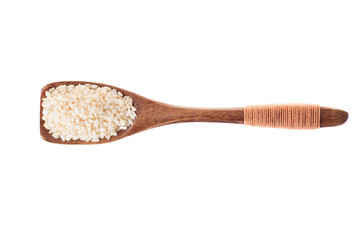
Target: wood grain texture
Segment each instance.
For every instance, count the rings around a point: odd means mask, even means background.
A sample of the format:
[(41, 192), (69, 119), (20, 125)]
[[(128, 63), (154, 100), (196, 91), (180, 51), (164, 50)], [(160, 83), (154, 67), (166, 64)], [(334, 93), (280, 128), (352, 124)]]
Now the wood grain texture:
[(348, 113), (345, 111), (339, 109), (335, 109), (326, 107), (321, 107), (320, 110), (320, 127), (329, 127), (338, 126), (343, 124), (347, 121), (348, 117)]
[[(42, 88), (41, 92), (40, 107), (40, 132), (41, 136), (45, 141), (62, 144), (98, 144), (112, 142), (145, 130), (169, 124), (189, 122), (212, 122), (233, 123), (244, 124), (244, 108), (193, 108), (176, 106), (163, 103), (152, 100), (126, 90), (113, 86), (101, 83), (78, 81), (64, 81), (62, 82), (55, 82), (48, 84)], [(44, 126), (44, 120), (42, 120), (42, 116), (43, 108), (41, 103), (43, 98), (45, 98), (45, 92), (51, 88), (61, 85), (69, 85), (88, 84), (95, 84), (101, 87), (107, 86), (121, 92), (125, 96), (130, 96), (133, 100), (133, 104), (136, 108), (137, 116), (133, 124), (128, 129), (118, 131), (118, 136), (113, 136), (109, 139), (102, 139), (98, 142), (87, 142), (79, 140), (62, 141), (59, 137), (58, 139), (54, 138)], [(324, 107), (320, 107), (320, 127), (326, 127), (337, 126), (345, 123), (348, 117), (348, 113), (342, 110)]]

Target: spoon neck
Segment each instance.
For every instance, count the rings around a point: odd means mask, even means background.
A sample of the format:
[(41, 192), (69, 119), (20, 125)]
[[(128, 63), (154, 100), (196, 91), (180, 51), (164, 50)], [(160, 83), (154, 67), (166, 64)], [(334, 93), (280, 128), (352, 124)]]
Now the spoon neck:
[(214, 122), (231, 123), (235, 123), (244, 124), (244, 113), (243, 108), (196, 108), (184, 107), (162, 104), (162, 103), (155, 107), (151, 106), (152, 114), (151, 118), (154, 125), (159, 126), (175, 123), (192, 122)]

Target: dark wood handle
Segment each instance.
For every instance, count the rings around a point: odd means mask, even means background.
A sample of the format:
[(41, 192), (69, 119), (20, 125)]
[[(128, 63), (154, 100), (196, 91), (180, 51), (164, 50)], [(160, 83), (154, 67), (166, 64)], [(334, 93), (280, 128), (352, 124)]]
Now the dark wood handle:
[(244, 124), (244, 113), (243, 108), (198, 108), (176, 107), (169, 107), (167, 111), (164, 115), (159, 115), (157, 121), (166, 124), (172, 123), (191, 122), (214, 122), (231, 123), (235, 123)]
[(220, 109), (212, 108), (198, 108), (182, 107), (176, 106), (160, 103), (155, 102), (145, 106), (141, 110), (143, 116), (149, 116), (148, 121), (153, 121), (155, 126), (156, 122), (160, 125), (164, 125), (173, 123), (190, 122), (212, 122), (235, 123), (244, 123), (244, 113), (243, 108), (218, 108)]
[(244, 113), (243, 108), (221, 108), (217, 109), (211, 108), (198, 108), (182, 107), (170, 105), (154, 101), (152, 102), (148, 102), (145, 104), (140, 104), (137, 108), (139, 112), (142, 112), (138, 116), (136, 121), (141, 124), (134, 125), (133, 131), (139, 131), (151, 128), (175, 123), (194, 122), (212, 122), (235, 123), (244, 124)]
[(321, 107), (320, 112), (320, 127), (329, 127), (338, 126), (345, 123), (346, 122), (348, 118), (348, 114), (347, 112), (343, 110), (330, 108), (326, 107)]

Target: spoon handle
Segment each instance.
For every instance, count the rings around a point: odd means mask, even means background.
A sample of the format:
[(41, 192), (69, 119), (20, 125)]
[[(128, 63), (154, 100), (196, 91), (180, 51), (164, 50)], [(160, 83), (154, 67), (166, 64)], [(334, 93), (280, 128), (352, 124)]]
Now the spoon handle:
[[(342, 124), (347, 120), (348, 114), (342, 110), (323, 107), (319, 107), (318, 105), (278, 105), (277, 109), (286, 106), (285, 110), (280, 111), (279, 113), (268, 111), (269, 106), (262, 107), (257, 107), (255, 112), (248, 110), (247, 116), (244, 108), (195, 108), (175, 106), (157, 102), (153, 102), (145, 105), (139, 118), (146, 118), (139, 122), (145, 123), (144, 125), (139, 127), (145, 129), (174, 123), (193, 122), (214, 122), (231, 123), (246, 124), (252, 126), (262, 126), (263, 124), (261, 124), (264, 120), (275, 121), (275, 126), (268, 126), (270, 124), (265, 124), (267, 127), (271, 127), (297, 129), (310, 129), (322, 127), (338, 126)], [(249, 114), (251, 115), (250, 120), (249, 122)], [(274, 108), (271, 104), (270, 108)]]
[(196, 108), (178, 107), (174, 107), (168, 110), (171, 110), (166, 114), (165, 118), (165, 122), (173, 123), (190, 122), (214, 122), (231, 123), (235, 123), (244, 124), (244, 108)]
[(155, 127), (174, 123), (195, 122), (216, 122), (231, 123), (235, 123), (244, 124), (244, 108), (196, 108), (175, 106), (156, 102), (151, 103), (153, 104), (147, 104), (143, 106), (139, 110), (142, 114), (137, 117), (140, 118), (147, 118), (140, 122), (145, 122), (149, 126)]

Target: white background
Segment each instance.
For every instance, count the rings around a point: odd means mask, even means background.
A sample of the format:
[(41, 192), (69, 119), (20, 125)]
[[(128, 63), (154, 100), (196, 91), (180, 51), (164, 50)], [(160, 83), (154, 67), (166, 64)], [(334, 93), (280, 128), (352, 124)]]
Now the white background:
[[(0, 165), (0, 240), (113, 239), (197, 239), (317, 239), (360, 239), (360, 188), (359, 119), (360, 9), (359, 1), (306, 1), (203, 1), (197, 0), (183, 1), (38, 1), (2, 0), (0, 4), (1, 156)], [(200, 123), (176, 124), (149, 130), (109, 144), (85, 146), (56, 145), (43, 141), (39, 133), (39, 105), (41, 87), (50, 82), (68, 80), (94, 81), (114, 85), (156, 100), (177, 105), (203, 107), (240, 107), (251, 104), (278, 103), (314, 103), (349, 111), (349, 121), (340, 127), (308, 131), (253, 128), (235, 124)]]

